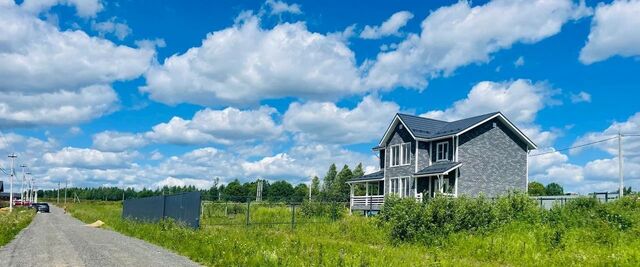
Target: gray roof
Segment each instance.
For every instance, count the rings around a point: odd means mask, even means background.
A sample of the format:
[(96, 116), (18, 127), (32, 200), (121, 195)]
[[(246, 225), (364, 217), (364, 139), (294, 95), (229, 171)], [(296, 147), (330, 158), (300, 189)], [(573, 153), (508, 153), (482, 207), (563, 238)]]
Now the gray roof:
[(460, 166), (462, 164), (459, 162), (446, 161), (444, 162), (438, 162), (419, 171), (414, 174), (415, 175), (431, 175), (442, 174), (447, 171), (453, 168)]
[(380, 180), (384, 179), (384, 175), (383, 170), (379, 170), (379, 171), (361, 176), (362, 177), (357, 177), (347, 180), (347, 182), (352, 182), (374, 180)]
[(400, 118), (414, 135), (419, 138), (426, 138), (424, 139), (435, 138), (455, 134), (462, 131), (499, 113), (498, 111), (486, 114), (460, 120), (449, 122), (427, 118), (411, 115), (397, 113)]

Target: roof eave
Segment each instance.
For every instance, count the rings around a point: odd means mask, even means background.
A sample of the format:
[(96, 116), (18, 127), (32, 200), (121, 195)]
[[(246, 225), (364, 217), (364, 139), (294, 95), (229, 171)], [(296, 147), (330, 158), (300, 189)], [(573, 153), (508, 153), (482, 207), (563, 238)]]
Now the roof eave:
[(396, 113), (393, 120), (392, 121), (385, 132), (385, 133), (379, 143), (378, 146), (383, 146), (383, 145), (390, 136), (389, 135), (392, 131), (394, 124), (396, 124), (396, 120), (403, 124), (405, 129), (408, 131), (414, 140), (418, 140), (412, 131), (407, 125), (400, 117), (398, 113)]

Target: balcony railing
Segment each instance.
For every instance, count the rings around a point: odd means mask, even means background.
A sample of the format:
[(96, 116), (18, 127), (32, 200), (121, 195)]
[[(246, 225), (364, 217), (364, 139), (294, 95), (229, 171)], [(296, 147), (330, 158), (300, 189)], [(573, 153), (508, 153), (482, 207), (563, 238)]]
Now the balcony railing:
[[(351, 196), (351, 202), (350, 200), (351, 207), (359, 207), (363, 208), (363, 207), (368, 209), (371, 208), (377, 208), (381, 207), (384, 203), (385, 195), (372, 195), (368, 196)], [(421, 194), (416, 194), (415, 198), (417, 202), (422, 202), (423, 195)]]
[(379, 206), (383, 204), (384, 202), (384, 195), (373, 195), (369, 196), (352, 196), (351, 199), (351, 206)]

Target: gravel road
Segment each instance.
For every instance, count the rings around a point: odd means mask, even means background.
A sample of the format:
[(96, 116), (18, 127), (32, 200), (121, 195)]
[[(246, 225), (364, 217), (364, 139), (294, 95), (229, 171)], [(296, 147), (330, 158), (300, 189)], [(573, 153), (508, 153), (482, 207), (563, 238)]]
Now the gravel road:
[(13, 241), (0, 249), (0, 266), (199, 266), (185, 257), (184, 257), (152, 244), (111, 231), (107, 230), (88, 227), (80, 221), (64, 213), (62, 209), (51, 206), (51, 213), (38, 213), (30, 225), (17, 235)]

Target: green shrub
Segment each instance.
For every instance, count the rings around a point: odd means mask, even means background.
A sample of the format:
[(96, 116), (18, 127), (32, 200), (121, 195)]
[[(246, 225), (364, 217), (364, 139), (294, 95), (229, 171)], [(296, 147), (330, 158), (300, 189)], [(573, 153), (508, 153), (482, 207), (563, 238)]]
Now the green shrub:
[(496, 206), (483, 196), (480, 196), (476, 198), (470, 198), (463, 196), (458, 199), (457, 202), (455, 214), (455, 231), (467, 231), (482, 232), (483, 230), (491, 228), (497, 224), (498, 216)]
[(498, 226), (514, 221), (539, 222), (543, 211), (527, 195), (519, 193), (512, 193), (493, 202), (482, 196), (474, 198), (462, 196), (458, 198), (452, 198), (441, 196), (435, 197), (424, 204), (416, 202), (412, 197), (402, 199), (392, 196), (387, 198), (379, 217), (379, 221), (389, 226), (391, 239), (395, 241), (414, 241), (421, 238), (428, 243), (435, 241), (454, 233), (465, 232), (482, 234)]
[(315, 217), (332, 218), (330, 219), (336, 220), (342, 218), (345, 214), (345, 207), (341, 203), (335, 202), (321, 202), (307, 201), (305, 200), (300, 206), (300, 211), (302, 215), (308, 218)]
[(399, 198), (395, 196), (387, 196), (379, 217), (379, 222), (390, 226), (390, 236), (393, 241), (401, 241), (416, 240), (427, 231), (427, 223), (425, 220), (425, 205), (412, 198)]
[(495, 203), (496, 206), (498, 219), (504, 223), (516, 220), (522, 220), (530, 222), (537, 222), (541, 219), (542, 211), (538, 204), (527, 195), (519, 192), (513, 192), (497, 199)]

